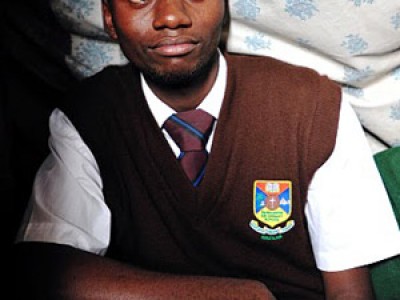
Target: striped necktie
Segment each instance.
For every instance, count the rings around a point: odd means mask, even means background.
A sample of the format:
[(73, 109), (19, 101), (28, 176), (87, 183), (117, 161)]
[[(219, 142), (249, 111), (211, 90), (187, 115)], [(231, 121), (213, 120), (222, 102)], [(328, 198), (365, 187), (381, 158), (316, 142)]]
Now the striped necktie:
[(204, 175), (208, 157), (208, 153), (205, 148), (212, 129), (213, 124), (215, 119), (208, 113), (200, 109), (181, 112), (171, 115), (165, 122), (163, 126), (168, 133), (179, 147), (181, 152), (178, 159), (187, 176), (195, 187), (199, 185)]

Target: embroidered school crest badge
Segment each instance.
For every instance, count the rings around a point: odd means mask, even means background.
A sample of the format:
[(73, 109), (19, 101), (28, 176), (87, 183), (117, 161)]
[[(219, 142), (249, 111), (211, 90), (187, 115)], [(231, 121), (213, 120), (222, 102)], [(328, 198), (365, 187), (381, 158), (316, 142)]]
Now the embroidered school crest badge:
[[(287, 232), (294, 227), (294, 220), (289, 220), (292, 212), (292, 185), (291, 181), (281, 180), (255, 180), (253, 188), (253, 212), (256, 220), (251, 220), (250, 227), (257, 232), (265, 236), (274, 236), (278, 239), (282, 238), (282, 234)], [(260, 226), (260, 222), (265, 225), (264, 226)], [(264, 238), (269, 240), (272, 238)]]

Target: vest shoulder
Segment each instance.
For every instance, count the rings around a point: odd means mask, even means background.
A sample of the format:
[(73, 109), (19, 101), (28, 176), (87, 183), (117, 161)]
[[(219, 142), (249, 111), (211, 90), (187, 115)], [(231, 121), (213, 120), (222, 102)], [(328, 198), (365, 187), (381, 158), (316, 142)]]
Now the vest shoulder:
[(127, 86), (131, 89), (135, 90), (135, 83), (140, 86), (139, 75), (134, 72), (131, 65), (113, 66), (108, 67), (91, 77), (85, 79), (79, 82), (72, 88), (68, 92), (59, 107), (68, 117), (77, 129), (86, 128), (93, 128), (104, 121), (114, 110), (116, 102), (122, 101), (131, 95), (130, 91)]
[(111, 66), (107, 67), (98, 73), (90, 77), (84, 79), (76, 83), (67, 93), (64, 99), (63, 104), (64, 108), (68, 110), (74, 109), (93, 109), (97, 107), (102, 106), (116, 98), (120, 97), (123, 93), (126, 82), (130, 80), (133, 84), (136, 80), (135, 73), (132, 69), (132, 66), (128, 64), (123, 66)]
[(128, 64), (121, 66), (109, 66), (105, 68), (100, 72), (91, 77), (88, 78), (82, 81), (82, 85), (81, 89), (84, 91), (86, 90), (94, 92), (101, 92), (114, 91), (113, 86), (121, 85), (125, 80), (135, 78), (134, 74), (136, 73), (132, 65)]
[(334, 89), (339, 86), (327, 77), (320, 74), (313, 69), (297, 65), (290, 64), (286, 62), (267, 56), (256, 56), (236, 54), (225, 54), (228, 63), (228, 67), (239, 81), (243, 81), (256, 82), (260, 83), (273, 80), (276, 87), (282, 86), (286, 88), (290, 84), (291, 88), (310, 89), (316, 89), (319, 85), (329, 86)]

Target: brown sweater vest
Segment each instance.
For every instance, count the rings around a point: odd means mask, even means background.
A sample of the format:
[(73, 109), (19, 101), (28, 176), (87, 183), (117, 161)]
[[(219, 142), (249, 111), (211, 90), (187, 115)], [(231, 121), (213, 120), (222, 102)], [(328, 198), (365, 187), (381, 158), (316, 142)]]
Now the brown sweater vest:
[[(288, 65), (270, 58), (226, 55), (228, 66), (228, 85), (216, 131), (205, 177), (199, 188), (193, 188), (185, 176), (151, 114), (140, 87), (138, 74), (132, 66), (112, 67), (87, 81), (71, 95), (74, 99), (65, 110), (95, 156), (103, 179), (105, 200), (112, 213), (112, 225), (111, 244), (107, 255), (152, 270), (181, 273), (254, 278), (264, 282), (279, 299), (323, 299), (323, 288), (320, 273), (316, 268), (309, 239), (304, 212), (308, 186), (314, 173), (330, 155), (335, 143), (340, 102), (340, 90), (335, 84), (311, 70)], [(255, 216), (256, 196), (254, 185), (257, 180), (286, 180), (292, 183), (291, 213), (286, 221), (269, 227), (270, 232), (279, 227), (286, 228), (286, 232), (271, 235), (263, 231), (267, 226)]]

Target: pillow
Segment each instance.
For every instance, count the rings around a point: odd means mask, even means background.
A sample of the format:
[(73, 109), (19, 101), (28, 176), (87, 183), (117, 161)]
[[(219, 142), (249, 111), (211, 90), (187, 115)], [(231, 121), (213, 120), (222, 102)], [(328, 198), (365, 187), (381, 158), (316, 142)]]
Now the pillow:
[(106, 32), (104, 31), (101, 8), (101, 0), (50, 0), (50, 4), (53, 11), (62, 26), (70, 33), (71, 39), (71, 47), (70, 52), (65, 58), (67, 65), (75, 76), (80, 79), (94, 75), (108, 65), (115, 65), (126, 64), (127, 60), (120, 49), (119, 45), (110, 39)]
[(396, 0), (379, 1), (375, 0), (327, 0), (323, 1), (307, 0), (229, 0), (229, 7), (231, 18), (227, 42), (227, 51), (253, 55), (267, 55), (294, 64), (312, 68), (336, 81), (343, 87), (344, 93), (357, 112), (370, 140), (374, 153), (390, 147), (400, 146), (400, 2)]

